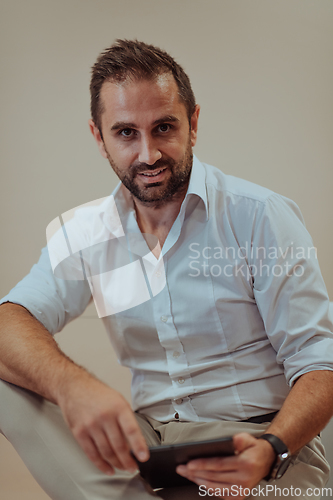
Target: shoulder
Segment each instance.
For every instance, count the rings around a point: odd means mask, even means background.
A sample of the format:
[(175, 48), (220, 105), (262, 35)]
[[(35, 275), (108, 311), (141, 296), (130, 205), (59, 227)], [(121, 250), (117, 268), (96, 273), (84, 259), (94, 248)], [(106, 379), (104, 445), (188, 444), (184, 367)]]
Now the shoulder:
[(281, 230), (286, 224), (290, 224), (294, 227), (300, 224), (304, 226), (304, 221), (300, 209), (294, 201), (269, 189), (244, 179), (239, 178), (231, 175), (227, 175), (217, 168), (207, 164), (203, 164), (206, 172), (206, 182), (207, 196), (210, 216), (220, 220), (223, 224), (227, 223), (234, 228), (235, 233), (241, 228), (247, 233), (252, 231), (263, 225), (269, 225), (276, 229), (278, 225)]
[(232, 198), (232, 197), (245, 200), (248, 199), (257, 202), (265, 203), (270, 196), (277, 193), (269, 189), (244, 179), (223, 173), (222, 171), (215, 167), (204, 163), (204, 167), (206, 171), (206, 182), (207, 188), (212, 195), (215, 192), (217, 196), (223, 196), (227, 198)]
[(112, 195), (85, 203), (72, 209), (62, 213), (60, 217), (56, 217), (47, 227), (46, 231), (47, 241), (47, 246), (53, 272), (61, 262), (62, 263), (69, 258), (71, 266), (73, 266), (73, 260), (80, 259), (80, 252), (97, 244), (105, 242), (115, 237), (123, 236), (123, 230), (113, 194)]
[(61, 215), (63, 228), (66, 231), (68, 240), (76, 247), (73, 240), (80, 241), (79, 247), (84, 245), (84, 241), (88, 245), (92, 245), (110, 238), (111, 235), (116, 236), (122, 235), (123, 231), (115, 199), (113, 193), (111, 195), (85, 203), (70, 210), (65, 212)]
[(208, 164), (203, 163), (206, 173), (206, 182), (207, 194), (211, 202), (218, 199), (220, 203), (230, 205), (237, 205), (239, 208), (243, 206), (247, 209), (252, 206), (260, 209), (264, 212), (278, 212), (281, 210), (290, 210), (299, 218), (303, 221), (300, 209), (294, 201), (270, 189), (241, 178), (226, 174), (217, 168)]

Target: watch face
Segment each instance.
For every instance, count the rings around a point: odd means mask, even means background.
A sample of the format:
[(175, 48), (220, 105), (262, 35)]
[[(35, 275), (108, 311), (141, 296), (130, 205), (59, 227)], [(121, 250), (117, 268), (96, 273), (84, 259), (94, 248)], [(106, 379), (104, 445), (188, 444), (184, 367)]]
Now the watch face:
[(288, 468), (290, 464), (291, 460), (292, 457), (290, 456), (288, 452), (278, 455), (277, 459), (276, 468), (276, 472), (275, 479), (278, 479), (282, 477)]

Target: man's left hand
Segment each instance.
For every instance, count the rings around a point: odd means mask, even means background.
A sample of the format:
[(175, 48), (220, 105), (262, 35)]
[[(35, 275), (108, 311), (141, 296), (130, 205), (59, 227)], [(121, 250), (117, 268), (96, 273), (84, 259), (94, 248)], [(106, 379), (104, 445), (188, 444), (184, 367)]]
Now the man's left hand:
[[(233, 498), (241, 499), (246, 497), (251, 489), (257, 485), (269, 472), (275, 459), (275, 454), (272, 447), (267, 441), (259, 440), (247, 433), (240, 433), (233, 437), (235, 452), (235, 456), (209, 458), (192, 460), (186, 464), (177, 467), (177, 473), (185, 477), (199, 485), (205, 486), (206, 491), (211, 487), (214, 492), (214, 496), (219, 496), (219, 491), (221, 491), (220, 496), (226, 499)], [(243, 493), (245, 488), (246, 494)]]

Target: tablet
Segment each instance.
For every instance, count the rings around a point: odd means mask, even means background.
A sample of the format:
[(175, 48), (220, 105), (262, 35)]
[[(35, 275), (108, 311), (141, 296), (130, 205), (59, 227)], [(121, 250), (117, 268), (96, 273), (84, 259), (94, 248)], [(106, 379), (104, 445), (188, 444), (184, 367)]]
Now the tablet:
[(232, 437), (219, 438), (220, 439), (164, 445), (149, 447), (150, 457), (148, 461), (142, 462), (137, 461), (141, 476), (150, 484), (152, 488), (159, 488), (192, 484), (194, 483), (176, 473), (176, 467), (181, 464), (185, 464), (189, 461), (196, 458), (205, 458), (217, 456), (226, 456), (234, 454), (234, 450)]

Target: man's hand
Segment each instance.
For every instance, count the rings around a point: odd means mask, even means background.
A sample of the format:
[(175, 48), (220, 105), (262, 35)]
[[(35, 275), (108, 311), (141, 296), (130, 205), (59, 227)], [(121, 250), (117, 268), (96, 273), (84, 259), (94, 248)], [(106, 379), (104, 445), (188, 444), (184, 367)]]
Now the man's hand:
[(131, 449), (139, 461), (146, 461), (149, 457), (148, 447), (129, 404), (121, 394), (87, 374), (86, 378), (70, 382), (57, 401), (63, 413), (64, 417), (74, 436), (90, 460), (103, 472), (110, 475), (114, 474), (114, 468), (133, 472), (137, 471), (137, 465), (130, 453)]
[[(275, 454), (271, 445), (267, 442), (263, 440), (259, 440), (247, 433), (235, 434), (233, 438), (236, 456), (227, 457), (217, 457), (192, 460), (185, 465), (177, 466), (177, 472), (197, 484), (206, 486), (207, 489), (212, 488), (215, 492), (220, 490), (224, 499), (235, 498), (241, 499), (248, 496), (240, 493), (246, 488), (252, 489), (268, 474), (275, 459)], [(234, 485), (233, 490), (230, 488)]]
[(112, 475), (115, 467), (132, 471), (137, 470), (137, 465), (130, 453), (130, 449), (140, 462), (150, 458), (147, 445), (130, 406), (122, 395), (95, 378), (68, 358), (60, 349), (53, 338), (41, 323), (32, 316), (25, 308), (15, 304), (7, 303), (0, 306), (1, 333), (0, 338), (0, 378), (36, 393), (59, 405), (64, 417), (74, 436), (87, 455), (101, 471)]

